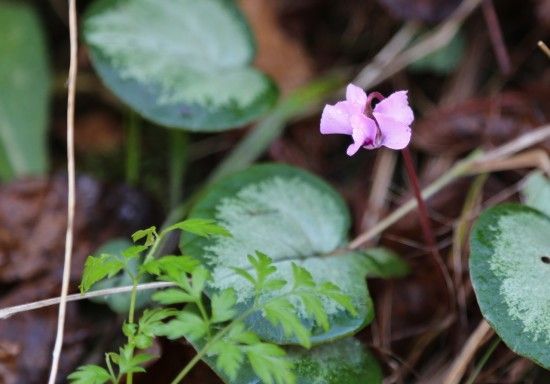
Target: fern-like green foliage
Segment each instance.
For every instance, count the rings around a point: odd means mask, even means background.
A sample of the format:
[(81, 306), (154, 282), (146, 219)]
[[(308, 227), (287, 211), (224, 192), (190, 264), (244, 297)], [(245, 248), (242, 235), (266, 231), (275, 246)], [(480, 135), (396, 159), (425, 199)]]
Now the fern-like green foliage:
[[(266, 384), (294, 384), (296, 380), (291, 361), (282, 347), (262, 339), (248, 328), (246, 321), (251, 315), (260, 313), (275, 327), (280, 327), (285, 335), (295, 337), (303, 347), (310, 348), (312, 335), (299, 316), (297, 306), (301, 306), (323, 329), (328, 330), (330, 326), (327, 314), (323, 306), (323, 301), (332, 300), (354, 315), (356, 311), (350, 298), (341, 292), (337, 286), (329, 282), (317, 283), (306, 269), (296, 264), (292, 266), (292, 286), (283, 279), (274, 277), (277, 270), (271, 258), (259, 251), (248, 257), (250, 268), (233, 268), (234, 272), (245, 278), (253, 287), (256, 293), (253, 306), (241, 313), (236, 308), (238, 299), (235, 291), (231, 287), (213, 294), (209, 301), (204, 290), (211, 282), (210, 272), (196, 260), (189, 256), (167, 255), (156, 259), (154, 254), (158, 243), (171, 230), (184, 230), (204, 237), (215, 236), (230, 236), (227, 231), (210, 220), (192, 219), (174, 225), (159, 233), (154, 226), (137, 232), (131, 238), (137, 243), (122, 253), (122, 257), (105, 254), (98, 257), (90, 256), (85, 265), (81, 290), (85, 292), (102, 279), (113, 276), (123, 270), (130, 275), (134, 284), (132, 293), (134, 302), (137, 284), (145, 273), (154, 276), (158, 281), (170, 282), (173, 286), (155, 293), (152, 298), (161, 306), (144, 310), (138, 320), (134, 320), (134, 306), (130, 304), (130, 312), (122, 330), (128, 342), (116, 352), (107, 353), (105, 358), (107, 369), (94, 365), (84, 365), (68, 377), (72, 384), (85, 384), (120, 383), (125, 375), (127, 381), (135, 373), (145, 372), (143, 365), (153, 357), (145, 352), (152, 344), (155, 338), (161, 336), (171, 339), (186, 338), (199, 348), (197, 358), (188, 363), (173, 382), (179, 382), (200, 358), (214, 359), (217, 369), (234, 381), (245, 364)], [(129, 270), (128, 261), (137, 257), (143, 260), (137, 272)]]
[(87, 384), (102, 384), (107, 382), (112, 379), (110, 373), (105, 369), (99, 366), (95, 365), (85, 365), (80, 367), (74, 372), (67, 377), (72, 383)]

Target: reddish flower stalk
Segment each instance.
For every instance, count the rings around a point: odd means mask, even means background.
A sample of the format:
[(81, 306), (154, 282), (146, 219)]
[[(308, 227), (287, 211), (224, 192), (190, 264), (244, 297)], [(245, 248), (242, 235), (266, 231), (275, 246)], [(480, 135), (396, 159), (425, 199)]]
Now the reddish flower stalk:
[(450, 307), (454, 296), (454, 287), (448, 270), (441, 256), (436, 242), (428, 212), (427, 207), (421, 193), (418, 177), (415, 168), (409, 149), (407, 147), (401, 150), (403, 157), (406, 169), (418, 206), (419, 217), (425, 243), (429, 248), (435, 263), (440, 271), (447, 289)]
[(497, 60), (501, 73), (508, 76), (511, 72), (511, 61), (504, 40), (501, 27), (492, 0), (483, 0), (482, 7), (483, 13), (488, 29), (490, 38)]

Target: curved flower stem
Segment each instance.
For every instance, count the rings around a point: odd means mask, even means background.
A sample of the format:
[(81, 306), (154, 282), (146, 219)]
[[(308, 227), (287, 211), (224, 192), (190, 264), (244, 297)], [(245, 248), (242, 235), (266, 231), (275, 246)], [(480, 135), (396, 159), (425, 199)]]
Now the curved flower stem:
[[(130, 306), (129, 310), (128, 323), (133, 325), (134, 321), (135, 309), (137, 293), (138, 278), (133, 277), (132, 280), (132, 288), (130, 300)], [(133, 374), (132, 372), (128, 372), (126, 378), (126, 383), (128, 384), (132, 384), (133, 382)], [(133, 347), (132, 349), (132, 355), (133, 353)]]
[(410, 180), (413, 191), (418, 204), (419, 217), (424, 239), (432, 254), (434, 261), (440, 270), (442, 276), (447, 289), (449, 307), (453, 307), (452, 302), (454, 295), (454, 287), (448, 270), (439, 252), (429, 217), (427, 208), (420, 189), (418, 177), (415, 168), (409, 149), (406, 147), (401, 151), (402, 153), (407, 173)]
[(111, 377), (111, 383), (115, 383), (114, 384), (118, 383), (119, 379), (115, 374), (111, 363), (110, 358), (106, 352), (105, 356), (105, 360), (108, 371)]
[(489, 35), (497, 60), (500, 70), (503, 75), (510, 75), (512, 68), (509, 54), (505, 44), (500, 24), (492, 0), (484, 0), (482, 3), (482, 9), (485, 21), (487, 25)]

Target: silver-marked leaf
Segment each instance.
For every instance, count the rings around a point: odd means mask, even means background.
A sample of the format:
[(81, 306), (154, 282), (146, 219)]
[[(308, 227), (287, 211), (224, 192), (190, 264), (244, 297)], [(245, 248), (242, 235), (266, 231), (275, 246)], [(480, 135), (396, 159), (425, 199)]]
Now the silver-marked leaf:
[(0, 7), (0, 154), (0, 179), (32, 174), (44, 174), (48, 166), (46, 134), (50, 93), (50, 74), (45, 37), (38, 17), (30, 6), (22, 2), (1, 2)]
[(550, 364), (550, 218), (539, 211), (517, 204), (505, 204), (488, 209), (482, 214), (476, 222), (472, 231), (471, 240), (470, 272), (473, 285), (482, 314), (502, 339), (513, 351), (530, 359), (548, 369)]
[(93, 64), (105, 84), (121, 99), (148, 119), (165, 126), (200, 131), (219, 131), (243, 125), (260, 116), (275, 102), (277, 92), (273, 82), (264, 74), (250, 66), (255, 54), (254, 41), (248, 26), (232, 0), (97, 0), (87, 13), (84, 23), (84, 37), (89, 47)]
[(525, 204), (542, 212), (550, 216), (550, 179), (544, 175), (541, 171), (535, 171), (530, 174), (525, 183), (521, 192)]
[[(207, 238), (184, 234), (181, 245), (184, 252), (202, 261), (212, 273), (212, 282), (206, 289), (208, 296), (227, 288), (233, 288), (237, 296), (236, 312), (241, 312), (251, 307), (255, 292), (254, 287), (242, 271), (253, 272), (248, 256), (260, 251), (272, 258), (277, 269), (269, 278), (289, 281), (284, 287), (277, 286), (268, 294), (261, 296), (260, 301), (283, 294), (294, 285), (292, 263), (308, 270), (317, 283), (329, 282), (337, 286), (349, 297), (358, 313), (352, 314), (341, 304), (327, 296), (322, 296), (321, 300), (330, 325), (328, 331), (316, 325), (315, 316), (305, 308), (299, 297), (289, 297), (293, 304), (297, 304), (298, 315), (304, 326), (312, 332), (311, 343), (316, 344), (354, 333), (373, 319), (372, 302), (367, 289), (365, 279), (366, 271), (362, 253), (341, 250), (347, 241), (347, 234), (350, 224), (349, 214), (344, 203), (337, 193), (320, 179), (299, 169), (282, 165), (268, 164), (255, 166), (245, 171), (229, 177), (212, 186), (192, 210), (190, 217), (210, 218), (229, 230), (233, 237), (216, 236)], [(246, 319), (252, 330), (265, 339), (283, 344), (298, 343), (297, 337), (286, 335), (282, 327), (274, 327), (261, 312), (256, 312)], [(238, 274), (233, 267), (241, 268)]]

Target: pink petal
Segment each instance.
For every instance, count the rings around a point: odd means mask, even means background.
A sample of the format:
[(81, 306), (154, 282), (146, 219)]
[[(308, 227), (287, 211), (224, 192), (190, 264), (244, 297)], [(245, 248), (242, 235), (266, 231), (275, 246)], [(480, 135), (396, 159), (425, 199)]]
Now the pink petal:
[(346, 100), (351, 103), (352, 103), (362, 112), (366, 106), (367, 98), (365, 91), (361, 88), (350, 83), (346, 89)]
[(399, 150), (405, 148), (409, 144), (411, 136), (411, 130), (408, 124), (404, 124), (401, 122), (395, 120), (391, 117), (385, 114), (374, 112), (374, 115), (379, 125), (382, 135), (381, 145), (382, 145), (391, 149)]
[(352, 129), (349, 121), (350, 119), (350, 115), (349, 106), (345, 104), (347, 102), (340, 102), (335, 105), (326, 105), (323, 110), (320, 125), (320, 132), (323, 134), (352, 134)]
[(414, 114), (408, 103), (407, 92), (409, 91), (399, 91), (392, 94), (377, 104), (374, 109), (374, 114), (379, 122), (377, 114), (382, 114), (392, 118), (395, 121), (405, 125), (410, 126), (414, 119)]
[(352, 156), (364, 145), (374, 141), (376, 134), (377, 129), (375, 122), (371, 119), (363, 115), (358, 114), (352, 116), (350, 120), (351, 125), (353, 129), (352, 132), (352, 136), (354, 143), (349, 146), (347, 150), (348, 156)]

